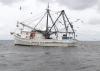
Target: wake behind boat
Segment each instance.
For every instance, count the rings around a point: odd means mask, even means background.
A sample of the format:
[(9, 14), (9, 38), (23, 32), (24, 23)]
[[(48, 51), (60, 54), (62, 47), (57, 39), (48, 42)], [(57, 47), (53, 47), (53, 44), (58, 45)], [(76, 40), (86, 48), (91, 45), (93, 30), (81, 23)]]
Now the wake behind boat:
[[(19, 33), (16, 32), (10, 33), (13, 34), (15, 41), (15, 45), (25, 45), (40, 46), (50, 46), (54, 47), (52, 46), (58, 47), (56, 46), (64, 47), (71, 46), (75, 46), (75, 43), (77, 43), (77, 40), (75, 38), (75, 31), (73, 25), (69, 20), (69, 19), (66, 14), (64, 10), (62, 10), (56, 13), (57, 17), (55, 18), (53, 18), (54, 14), (52, 17), (51, 12), (51, 10), (49, 8), (49, 4), (48, 7), (46, 10), (46, 11), (41, 19), (39, 20), (37, 24), (32, 23), (34, 24), (33, 25), (34, 27), (28, 25), (23, 22), (17, 22), (17, 27), (18, 29), (19, 25), (23, 26), (23, 28), (19, 28), (21, 29)], [(24, 26), (25, 27), (29, 29), (30, 30), (25, 31), (25, 30)], [(41, 22), (42, 20), (43, 22), (44, 17), (46, 22), (45, 23)], [(39, 28), (41, 27), (45, 27), (43, 28)], [(39, 25), (40, 27), (38, 27)], [(43, 25), (44, 24), (46, 25)]]

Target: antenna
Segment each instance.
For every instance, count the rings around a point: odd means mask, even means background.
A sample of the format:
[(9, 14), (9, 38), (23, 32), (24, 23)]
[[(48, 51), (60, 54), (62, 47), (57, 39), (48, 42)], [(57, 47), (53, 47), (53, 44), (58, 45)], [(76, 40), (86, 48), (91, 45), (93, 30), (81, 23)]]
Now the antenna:
[(49, 1), (48, 3), (48, 10), (49, 8)]
[(20, 4), (19, 8), (20, 12), (22, 9), (22, 3), (21, 5), (22, 1), (23, 0), (18, 0), (20, 1), (19, 6)]

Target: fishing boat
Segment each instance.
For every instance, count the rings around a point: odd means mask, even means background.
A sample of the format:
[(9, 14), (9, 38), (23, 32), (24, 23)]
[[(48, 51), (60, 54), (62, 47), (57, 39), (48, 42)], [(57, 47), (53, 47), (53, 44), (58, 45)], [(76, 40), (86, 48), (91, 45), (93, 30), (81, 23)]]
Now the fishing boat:
[[(52, 16), (51, 14), (51, 10), (49, 8), (49, 4), (47, 9), (46, 9), (44, 14), (42, 18), (40, 19), (39, 20), (37, 24), (34, 24), (33, 22), (33, 26), (35, 27), (30, 26), (26, 24), (24, 23), (26, 22), (21, 22), (17, 21), (17, 26), (18, 28), (20, 24), (21, 26), (22, 24), (23, 28), (22, 27), (19, 33), (13, 32), (14, 33), (10, 33), (14, 36), (14, 44), (17, 45), (24, 45), (31, 46), (29, 45), (34, 46), (43, 46), (58, 47), (64, 47), (75, 46), (76, 42), (77, 44), (76, 36), (73, 24), (70, 21), (65, 12), (65, 10), (62, 10), (56, 13), (57, 17), (56, 15), (56, 18), (53, 18), (53, 17), (55, 13)], [(41, 24), (43, 23), (40, 23), (43, 19), (45, 16), (45, 23)], [(24, 30), (25, 28), (23, 27), (26, 27), (30, 29), (31, 30), (25, 31)], [(45, 27), (43, 28), (39, 28), (41, 27)], [(39, 25), (40, 27), (38, 27)], [(44, 24), (46, 25), (43, 25)]]

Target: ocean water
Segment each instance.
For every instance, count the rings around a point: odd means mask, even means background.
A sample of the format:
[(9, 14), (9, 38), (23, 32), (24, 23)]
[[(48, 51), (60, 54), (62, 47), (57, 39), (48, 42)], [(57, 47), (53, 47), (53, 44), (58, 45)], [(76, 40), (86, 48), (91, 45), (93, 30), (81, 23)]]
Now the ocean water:
[(25, 46), (14, 46), (14, 45), (13, 41), (9, 41), (9, 40), (7, 41), (0, 41), (0, 71), (100, 71), (100, 42), (90, 41), (79, 42), (76, 47), (66, 47), (68, 48), (62, 47), (41, 47)]

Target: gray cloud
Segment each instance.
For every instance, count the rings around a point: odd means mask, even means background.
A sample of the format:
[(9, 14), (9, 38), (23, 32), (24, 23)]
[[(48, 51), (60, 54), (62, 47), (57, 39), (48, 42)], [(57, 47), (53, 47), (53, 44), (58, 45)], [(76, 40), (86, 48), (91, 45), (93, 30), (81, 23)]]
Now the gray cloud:
[(9, 5), (17, 2), (21, 0), (0, 0), (0, 4), (1, 3), (5, 5)]
[[(62, 5), (64, 5), (72, 9), (74, 9), (79, 10), (88, 8), (97, 4), (98, 0), (55, 0), (56, 2), (57, 2)], [(43, 0), (39, 0), (43, 2), (48, 2), (49, 0)], [(54, 0), (50, 0), (50, 1), (52, 1), (53, 3)]]
[(93, 18), (89, 20), (89, 24), (94, 25), (100, 25), (100, 18)]
[(57, 0), (60, 4), (68, 6), (69, 8), (76, 9), (85, 9), (90, 7), (96, 4), (98, 0), (62, 0), (64, 1), (60, 0)]
[(100, 0), (98, 0), (98, 8), (100, 14)]
[(50, 2), (50, 3), (55, 1), (53, 0), (37, 0), (39, 1), (47, 3)]

